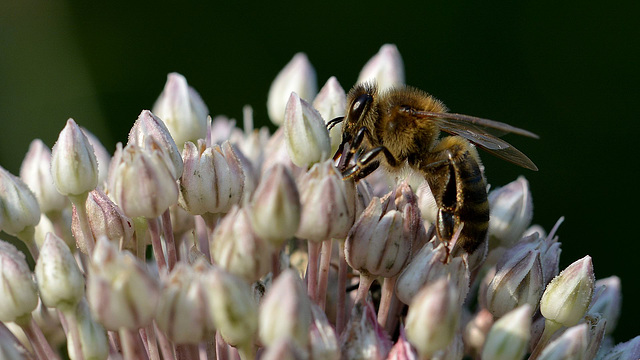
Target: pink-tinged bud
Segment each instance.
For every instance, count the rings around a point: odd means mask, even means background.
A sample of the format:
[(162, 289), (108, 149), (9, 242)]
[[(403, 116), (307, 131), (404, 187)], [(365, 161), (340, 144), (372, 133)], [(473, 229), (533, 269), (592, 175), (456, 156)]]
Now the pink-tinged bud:
[(587, 323), (583, 323), (578, 325), (571, 327), (562, 333), (562, 335), (549, 343), (544, 349), (538, 358), (538, 360), (572, 360), (585, 359), (589, 340), (588, 327)]
[(378, 323), (375, 310), (372, 303), (368, 302), (365, 303), (359, 302), (353, 306), (348, 324), (340, 337), (341, 359), (385, 359), (392, 347), (392, 343), (388, 335), (385, 331)]
[(406, 319), (406, 330), (408, 339), (422, 357), (431, 356), (438, 351), (446, 349), (452, 341), (458, 327), (459, 317), (461, 310), (456, 287), (450, 285), (446, 279), (440, 279), (435, 282), (424, 287), (413, 299), (409, 307)]
[(245, 208), (239, 208), (235, 205), (219, 223), (214, 231), (210, 244), (211, 257), (214, 263), (227, 271), (244, 279), (250, 283), (255, 282), (268, 273), (272, 264), (272, 250), (268, 242), (258, 236), (252, 227), (248, 212)]
[(494, 316), (499, 317), (522, 305), (527, 304), (531, 305), (534, 310), (536, 309), (544, 288), (542, 269), (540, 259), (540, 253), (534, 249), (526, 252), (521, 252), (507, 258), (503, 263), (498, 265), (495, 275), (488, 286), (486, 296), (486, 304), (487, 308)]
[[(82, 354), (82, 358), (87, 359), (93, 359), (97, 360), (102, 359), (106, 360), (109, 354), (109, 348), (106, 331), (102, 326), (93, 319), (87, 302), (83, 299), (78, 305), (75, 311), (74, 320), (76, 321), (80, 338)], [(74, 340), (72, 336), (67, 337), (67, 349), (71, 359), (77, 359), (81, 357), (74, 354)]]
[(355, 223), (345, 241), (345, 254), (346, 260), (352, 268), (364, 273), (377, 276), (392, 277), (396, 275), (403, 269), (411, 254), (412, 245), (414, 240), (413, 230), (410, 224), (410, 219), (404, 217), (402, 212), (397, 210), (394, 203), (395, 191), (393, 191), (381, 199), (374, 197), (370, 204)]
[(178, 188), (171, 171), (167, 166), (161, 149), (155, 150), (143, 149), (130, 142), (123, 150), (121, 158), (115, 169), (113, 195), (115, 201), (122, 209), (125, 215), (131, 218), (138, 217), (155, 218), (159, 216), (178, 200)]
[(143, 110), (134, 124), (129, 133), (128, 145), (132, 143), (149, 152), (157, 150), (160, 150), (164, 160), (171, 173), (174, 180), (179, 179), (183, 172), (183, 162), (180, 151), (165, 124), (161, 119), (148, 110)]
[(588, 326), (588, 342), (587, 349), (585, 355), (585, 360), (592, 360), (596, 358), (596, 356), (604, 343), (605, 332), (607, 327), (607, 320), (603, 318), (593, 317), (585, 317), (585, 321)]
[(80, 128), (73, 119), (69, 119), (66, 124), (65, 128), (60, 132), (58, 139), (52, 150), (51, 169), (52, 178), (56, 188), (63, 195), (80, 195), (95, 189), (98, 183), (98, 166), (96, 157), (93, 148)]
[(32, 275), (26, 262), (25, 255), (8, 242), (0, 241), (0, 289), (2, 289), (2, 296), (0, 296), (0, 321), (3, 322), (23, 321), (30, 318), (31, 313), (36, 307), (38, 303), (38, 297), (36, 287), (32, 279)]
[(529, 226), (531, 222), (533, 214), (533, 207), (532, 198), (528, 182), (522, 175), (518, 179), (501, 188), (497, 188), (489, 193), (488, 198), (491, 208), (489, 227), (489, 235), (497, 239), (502, 246), (507, 247), (519, 240), (524, 232)]
[[(29, 352), (25, 347), (21, 341), (14, 335), (6, 324), (0, 322), (0, 359), (7, 360), (20, 360), (31, 359)], [(10, 323), (9, 326), (14, 325), (17, 329), (21, 329), (17, 325)], [(27, 343), (28, 341), (26, 338), (25, 340)]]
[(398, 339), (391, 349), (387, 357), (387, 360), (417, 360), (418, 357), (416, 352), (406, 338), (404, 327), (401, 326), (400, 331), (400, 335)]
[(508, 360), (513, 360), (522, 359), (526, 354), (528, 349), (533, 308), (530, 304), (524, 304), (505, 314), (504, 316), (494, 323), (489, 333), (484, 347), (482, 351), (482, 359)]
[(603, 360), (631, 360), (640, 359), (640, 336), (637, 336), (632, 339), (626, 342), (618, 344), (601, 358)]
[(304, 53), (297, 53), (287, 65), (281, 70), (272, 83), (269, 90), (267, 103), (268, 115), (272, 122), (276, 125), (281, 125), (284, 121), (285, 106), (292, 92), (296, 92), (301, 98), (310, 101), (314, 98), (317, 92), (317, 86), (316, 73), (313, 67)]
[[(463, 331), (463, 337), (466, 350), (468, 355), (474, 358), (479, 358), (481, 354), (491, 328), (494, 323), (494, 318), (489, 311), (481, 307), (464, 326)], [(463, 319), (466, 314), (463, 313)]]
[(207, 131), (207, 118), (209, 111), (206, 105), (196, 90), (189, 86), (185, 77), (178, 73), (169, 73), (164, 89), (155, 103), (152, 110), (165, 124), (178, 147), (178, 149), (182, 149), (184, 143), (188, 141), (195, 142), (199, 139), (205, 138)]
[(405, 81), (404, 66), (402, 58), (396, 46), (392, 44), (385, 44), (380, 49), (377, 54), (372, 57), (365, 65), (361, 71), (358, 78), (357, 83), (372, 82), (377, 82), (379, 90), (385, 90), (396, 86), (403, 85)]
[(310, 327), (310, 336), (311, 359), (322, 359), (331, 360), (340, 358), (340, 350), (334, 329), (329, 322), (325, 313), (320, 307), (315, 304), (311, 304), (312, 316), (312, 321)]
[(264, 148), (264, 160), (260, 172), (263, 173), (268, 169), (278, 163), (281, 163), (287, 166), (297, 180), (307, 170), (294, 165), (287, 151), (284, 136), (284, 127), (279, 127), (269, 139)]
[[(121, 249), (136, 250), (133, 243), (134, 225), (132, 220), (124, 214), (124, 213), (100, 188), (90, 192), (86, 202), (86, 209), (90, 228), (94, 239), (103, 236), (107, 237), (109, 240), (118, 244)], [(77, 247), (86, 255), (86, 241), (81, 230), (76, 210), (74, 206), (72, 221), (72, 228)]]
[(89, 267), (86, 292), (88, 301), (93, 314), (98, 321), (108, 330), (115, 331), (121, 328), (136, 329), (149, 325), (155, 316), (158, 299), (160, 294), (158, 281), (148, 272), (147, 267), (127, 251), (121, 252), (105, 238), (98, 238)]
[(208, 316), (206, 288), (203, 283), (202, 265), (196, 268), (179, 261), (165, 280), (160, 293), (160, 297), (157, 310), (156, 321), (159, 327), (167, 336), (170, 340), (177, 344), (196, 344), (213, 335), (215, 330)]
[(222, 337), (229, 345), (239, 348), (253, 345), (258, 329), (258, 304), (254, 298), (253, 291), (246, 281), (219, 268), (214, 268), (207, 276), (206, 281), (209, 303), (209, 313)]
[[(320, 114), (326, 123), (334, 119), (345, 115), (346, 103), (346, 94), (344, 90), (341, 86), (336, 77), (332, 76), (327, 81), (313, 101), (313, 106)], [(342, 139), (342, 123), (339, 123), (330, 130), (331, 148), (331, 154), (335, 153)]]
[(331, 150), (331, 143), (325, 123), (320, 114), (313, 106), (293, 92), (290, 97), (286, 105), (284, 122), (283, 127), (287, 151), (293, 163), (299, 167), (306, 168), (314, 164), (329, 158)]
[(19, 234), (26, 230), (31, 231), (39, 222), (41, 213), (39, 205), (35, 195), (23, 181), (0, 166), (0, 230), (14, 236)]
[[(461, 258), (453, 258), (450, 262), (446, 263), (447, 255), (447, 251), (444, 244), (440, 244), (434, 250), (433, 243), (426, 243), (420, 250), (411, 260), (399, 276), (396, 285), (395, 292), (399, 299), (406, 304), (410, 304), (418, 292), (426, 285), (434, 282), (440, 278), (445, 278), (451, 281), (452, 285), (460, 283), (459, 290), (462, 296), (468, 291), (468, 271), (464, 263)], [(458, 279), (466, 279), (465, 281)], [(464, 296), (460, 297), (464, 300)]]
[(109, 166), (111, 160), (111, 156), (108, 152), (104, 146), (96, 136), (83, 127), (81, 129), (91, 145), (95, 153), (98, 166), (98, 188), (104, 189), (105, 184), (107, 180)]
[(520, 239), (517, 243), (503, 253), (497, 262), (497, 267), (502, 267), (510, 259), (521, 256), (531, 251), (536, 251), (540, 253), (540, 259), (543, 275), (543, 286), (545, 286), (558, 274), (559, 268), (559, 259), (561, 251), (560, 247), (561, 243), (558, 242), (558, 238), (553, 233), (545, 238), (540, 238), (536, 232)]
[(283, 164), (276, 164), (265, 173), (253, 196), (251, 207), (251, 218), (254, 229), (259, 236), (268, 241), (277, 249), (281, 247), (284, 241), (292, 237), (298, 229), (300, 221), (300, 215), (301, 209), (300, 198), (294, 178), (290, 171)]
[(315, 164), (299, 181), (299, 187), (302, 209), (300, 227), (296, 233), (297, 237), (313, 241), (322, 241), (332, 238), (345, 238), (354, 222), (355, 198), (355, 191), (353, 182), (342, 181), (342, 177), (333, 164), (333, 160), (328, 160), (322, 163)]
[(194, 215), (200, 215), (206, 213), (227, 213), (233, 205), (239, 204), (242, 198), (245, 178), (240, 160), (227, 140), (221, 146), (216, 144), (212, 147), (206, 147), (203, 141), (199, 141), (197, 146), (190, 142), (186, 143), (183, 151), (184, 163), (184, 171), (180, 181), (180, 205), (190, 213)]
[(585, 257), (571, 264), (549, 283), (544, 292), (540, 304), (540, 310), (543, 316), (548, 320), (569, 327), (577, 324), (586, 312), (591, 301), (595, 284), (592, 261), (590, 255)]
[(63, 311), (74, 308), (80, 300), (84, 297), (85, 284), (84, 277), (74, 257), (69, 248), (63, 240), (50, 232), (46, 237), (35, 267), (35, 274), (40, 296), (45, 306), (56, 308)]
[(611, 334), (615, 328), (620, 314), (622, 298), (620, 278), (616, 276), (606, 278), (595, 281), (595, 288), (594, 297), (587, 313), (592, 316), (600, 315), (602, 318), (606, 319), (606, 333)]
[(36, 197), (42, 213), (57, 212), (61, 211), (69, 205), (68, 199), (59, 193), (54, 184), (51, 172), (51, 152), (41, 139), (34, 139), (31, 143), (28, 151), (22, 163), (20, 170), (20, 177), (28, 187), (32, 190)]
[(267, 347), (260, 357), (261, 360), (309, 360), (309, 354), (298, 345), (292, 339), (284, 338), (277, 341), (273, 344)]
[(312, 319), (311, 310), (311, 303), (297, 274), (292, 269), (286, 269), (274, 281), (272, 285), (263, 298), (259, 311), (259, 333), (260, 339), (265, 346), (269, 347), (284, 339), (289, 339), (302, 349), (306, 349), (309, 343), (309, 331)]

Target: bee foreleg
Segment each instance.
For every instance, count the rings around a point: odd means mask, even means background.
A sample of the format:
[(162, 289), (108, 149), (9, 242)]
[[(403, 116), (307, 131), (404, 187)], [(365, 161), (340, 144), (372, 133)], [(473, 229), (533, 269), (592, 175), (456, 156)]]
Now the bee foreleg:
[(335, 126), (340, 123), (344, 121), (344, 116), (340, 117), (338, 117), (331, 120), (326, 124), (328, 130), (330, 130)]

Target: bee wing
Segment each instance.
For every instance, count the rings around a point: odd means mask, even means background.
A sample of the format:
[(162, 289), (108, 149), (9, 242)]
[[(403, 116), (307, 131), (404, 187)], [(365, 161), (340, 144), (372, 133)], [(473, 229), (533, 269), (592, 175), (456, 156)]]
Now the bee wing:
[(536, 134), (507, 124), (491, 120), (466, 115), (449, 113), (438, 113), (417, 111), (412, 109), (411, 113), (416, 116), (422, 118), (426, 118), (436, 122), (441, 130), (453, 135), (458, 135), (477, 145), (493, 155), (528, 169), (536, 171), (538, 170), (537, 166), (524, 154), (507, 142), (496, 137), (508, 133), (512, 133), (534, 138), (539, 138)]

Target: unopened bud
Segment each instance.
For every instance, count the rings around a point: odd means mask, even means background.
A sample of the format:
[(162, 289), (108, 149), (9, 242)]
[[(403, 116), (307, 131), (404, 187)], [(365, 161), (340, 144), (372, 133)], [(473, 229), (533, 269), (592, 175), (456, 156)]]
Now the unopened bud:
[(524, 232), (529, 226), (531, 222), (533, 214), (533, 207), (532, 198), (528, 182), (522, 175), (518, 179), (501, 188), (497, 188), (489, 193), (488, 198), (491, 210), (489, 226), (489, 234), (499, 240), (501, 245), (507, 247), (519, 240)]
[(59, 309), (65, 311), (74, 307), (84, 296), (85, 284), (83, 275), (69, 248), (63, 240), (50, 232), (46, 237), (35, 267), (35, 274), (41, 299), (45, 306)]
[(494, 323), (489, 333), (484, 347), (482, 351), (482, 359), (508, 360), (513, 360), (522, 359), (527, 353), (530, 335), (531, 319), (533, 307), (529, 304), (525, 304), (505, 314), (504, 316)]
[(607, 278), (598, 280), (595, 283), (595, 295), (587, 313), (593, 316), (599, 314), (602, 318), (606, 319), (606, 333), (611, 334), (615, 328), (620, 314), (622, 298), (620, 278), (616, 276), (612, 276)]
[[(313, 101), (313, 107), (318, 110), (318, 111), (326, 123), (338, 117), (345, 115), (346, 103), (346, 94), (336, 78), (332, 75), (327, 81)], [(342, 123), (339, 123), (330, 130), (331, 148), (331, 153), (334, 154), (342, 140)]]
[(43, 213), (48, 213), (52, 211), (61, 211), (68, 206), (68, 199), (58, 192), (54, 184), (51, 172), (51, 152), (41, 139), (36, 139), (31, 142), (28, 151), (22, 163), (20, 170), (20, 177), (28, 186), (32, 190), (38, 201), (40, 208)]
[(571, 327), (561, 334), (562, 335), (552, 341), (547, 345), (539, 356), (538, 360), (559, 360), (584, 359), (587, 351), (588, 341), (588, 326), (585, 322), (584, 323)]
[(0, 288), (4, 294), (0, 298), (0, 321), (4, 322), (23, 321), (30, 318), (31, 313), (36, 307), (38, 303), (38, 297), (35, 284), (32, 279), (32, 275), (26, 262), (25, 255), (8, 242), (0, 241)]
[(41, 212), (35, 195), (23, 181), (0, 166), (0, 230), (15, 236), (26, 230), (34, 228), (38, 223), (40, 219)]
[(626, 342), (618, 344), (601, 358), (603, 360), (631, 360), (640, 359), (640, 336), (637, 336), (632, 339)]
[(292, 92), (296, 92), (301, 98), (310, 101), (314, 98), (317, 92), (317, 86), (316, 73), (313, 67), (304, 53), (297, 53), (287, 65), (281, 70), (272, 83), (269, 90), (267, 104), (268, 113), (269, 117), (274, 124), (279, 126), (283, 123), (284, 119), (285, 106)]
[(330, 157), (331, 147), (331, 143), (326, 125), (319, 112), (310, 104), (306, 101), (302, 99), (295, 92), (291, 94), (286, 105), (284, 121), (284, 134), (287, 151), (293, 163), (299, 167), (306, 168), (315, 163), (325, 160)]
[(353, 307), (348, 324), (340, 337), (341, 359), (362, 359), (366, 358), (373, 359), (384, 359), (391, 349), (392, 345), (388, 335), (385, 331), (378, 323), (375, 310), (372, 303), (368, 301), (366, 303), (358, 302)]
[(207, 131), (207, 118), (209, 111), (206, 105), (196, 90), (189, 86), (186, 79), (183, 75), (176, 72), (168, 74), (164, 89), (155, 103), (152, 110), (165, 124), (174, 140), (179, 150), (183, 149), (183, 144), (188, 141), (195, 142), (199, 139), (205, 138)]
[(88, 140), (94, 151), (96, 158), (98, 166), (98, 188), (104, 189), (107, 179), (109, 166), (111, 160), (111, 156), (104, 146), (96, 136), (83, 127), (81, 129)]
[(69, 119), (66, 124), (65, 128), (60, 132), (58, 139), (52, 150), (51, 171), (54, 183), (58, 191), (64, 195), (80, 195), (95, 189), (98, 183), (98, 169), (97, 160), (93, 148), (85, 135), (73, 119)]
[(396, 46), (392, 44), (385, 44), (380, 49), (377, 54), (372, 57), (365, 65), (361, 71), (358, 78), (357, 83), (372, 82), (376, 82), (380, 90), (384, 90), (404, 84), (405, 81), (404, 66), (402, 58)]

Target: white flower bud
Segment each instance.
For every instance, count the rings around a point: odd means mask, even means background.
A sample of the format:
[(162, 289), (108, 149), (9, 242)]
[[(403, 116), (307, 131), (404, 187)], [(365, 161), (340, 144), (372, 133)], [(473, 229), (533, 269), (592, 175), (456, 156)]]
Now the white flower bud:
[(580, 360), (585, 359), (585, 355), (587, 351), (588, 341), (588, 327), (586, 323), (582, 323), (582, 324), (571, 327), (565, 331), (562, 335), (549, 343), (544, 349), (538, 358), (538, 360)]
[(80, 195), (95, 189), (98, 183), (98, 166), (96, 157), (93, 148), (85, 135), (73, 119), (69, 119), (66, 124), (65, 128), (60, 132), (58, 139), (52, 150), (51, 171), (54, 183), (58, 191), (64, 195)]
[(48, 213), (52, 211), (62, 211), (69, 204), (68, 199), (59, 193), (54, 184), (51, 172), (51, 152), (41, 139), (36, 139), (31, 142), (28, 151), (22, 163), (20, 170), (20, 177), (34, 193), (38, 201), (40, 209), (44, 213)]
[(336, 360), (340, 358), (340, 350), (334, 329), (329, 322), (325, 313), (318, 305), (311, 303), (312, 317), (312, 321), (310, 327), (310, 335), (311, 359), (317, 359)]
[(592, 261), (590, 255), (585, 257), (571, 264), (549, 283), (544, 292), (540, 304), (540, 310), (543, 316), (548, 320), (562, 325), (568, 327), (576, 325), (586, 312), (591, 301), (595, 283)]
[(482, 359), (508, 360), (513, 360), (522, 359), (528, 351), (528, 347), (530, 335), (531, 319), (533, 307), (529, 304), (524, 304), (507, 313), (501, 318), (495, 322), (489, 333), (484, 347), (482, 351)]
[(626, 342), (617, 345), (603, 356), (601, 360), (634, 360), (640, 358), (640, 336), (637, 336), (632, 339)]
[(0, 240), (0, 289), (2, 289), (2, 296), (0, 296), (0, 322), (24, 321), (26, 318), (30, 318), (31, 313), (36, 307), (38, 303), (38, 297), (31, 273), (25, 259), (25, 255), (9, 243)]
[(297, 53), (287, 65), (281, 70), (272, 83), (269, 90), (267, 104), (268, 113), (269, 117), (274, 124), (279, 126), (283, 123), (284, 119), (285, 106), (292, 92), (296, 92), (301, 98), (310, 101), (314, 98), (317, 92), (317, 86), (316, 73), (313, 67), (304, 53)]
[(83, 127), (80, 127), (82, 131), (87, 138), (93, 149), (95, 154), (98, 166), (98, 188), (104, 189), (107, 179), (109, 166), (111, 160), (111, 156), (108, 152), (104, 146), (96, 136)]
[(15, 236), (30, 228), (34, 228), (39, 223), (41, 212), (35, 195), (23, 181), (0, 166), (0, 230)]
[(616, 276), (606, 278), (595, 281), (595, 295), (587, 313), (593, 316), (599, 315), (606, 319), (606, 333), (611, 334), (615, 328), (620, 314), (622, 298), (620, 278)]
[(294, 92), (290, 96), (286, 106), (284, 121), (284, 134), (287, 151), (293, 163), (300, 167), (306, 168), (313, 164), (327, 159), (331, 154), (331, 143), (325, 123), (317, 110), (312, 107), (308, 102), (302, 99)]
[[(346, 93), (336, 78), (332, 75), (327, 81), (313, 101), (313, 107), (318, 110), (321, 116), (324, 120), (325, 124), (334, 119), (345, 115), (346, 107)], [(330, 130), (331, 148), (331, 154), (336, 152), (342, 139), (342, 123), (339, 123)]]
[(46, 237), (35, 267), (35, 274), (41, 299), (45, 306), (59, 309), (65, 311), (74, 307), (84, 296), (85, 284), (84, 277), (69, 248), (64, 241), (52, 233), (48, 233)]
[(518, 179), (501, 188), (497, 188), (489, 193), (488, 198), (491, 210), (490, 214), (489, 231), (490, 236), (497, 238), (504, 247), (509, 247), (521, 238), (523, 233), (530, 225), (533, 215), (533, 207), (532, 198), (528, 182), (522, 175)]
[[(75, 319), (79, 333), (83, 359), (106, 360), (109, 354), (109, 349), (106, 331), (100, 324), (96, 322), (91, 315), (89, 307), (86, 300), (82, 300), (75, 310)], [(71, 359), (79, 359), (82, 357), (74, 355), (74, 339), (70, 335), (67, 340), (67, 348)]]
[(380, 49), (377, 54), (370, 59), (365, 65), (361, 71), (358, 78), (357, 83), (369, 82), (376, 81), (379, 90), (385, 90), (396, 86), (403, 85), (405, 81), (404, 66), (402, 58), (396, 46), (392, 44), (385, 44)]
[(182, 149), (185, 142), (190, 141), (195, 143), (197, 140), (205, 138), (207, 131), (207, 118), (209, 111), (204, 102), (196, 90), (189, 86), (185, 77), (178, 73), (173, 72), (167, 75), (167, 81), (163, 90), (153, 107), (152, 112), (162, 119), (176, 143), (178, 149)]
[(387, 333), (378, 323), (376, 316), (376, 312), (371, 302), (367, 301), (366, 303), (358, 302), (354, 305), (347, 325), (340, 338), (341, 359), (384, 359), (392, 348), (392, 344)]

